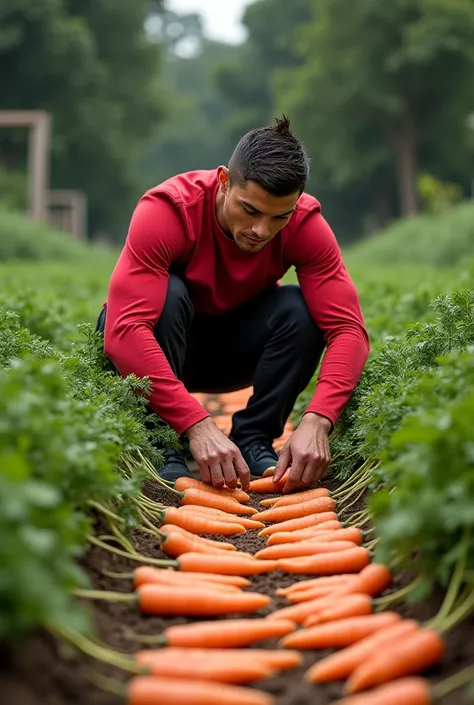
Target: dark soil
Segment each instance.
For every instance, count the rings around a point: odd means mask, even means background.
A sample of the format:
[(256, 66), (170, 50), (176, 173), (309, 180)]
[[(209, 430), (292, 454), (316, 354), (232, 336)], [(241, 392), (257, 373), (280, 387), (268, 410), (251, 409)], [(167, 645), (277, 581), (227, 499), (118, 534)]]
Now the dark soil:
[[(109, 694), (96, 685), (97, 674), (125, 681), (124, 674), (110, 667), (99, 665), (88, 658), (68, 649), (62, 648), (46, 633), (38, 633), (16, 650), (0, 654), (0, 705), (118, 705), (121, 701), (119, 697)], [(157, 635), (169, 625), (194, 621), (183, 618), (142, 617), (133, 605), (121, 603), (96, 602), (88, 604), (99, 639), (114, 650), (131, 653), (142, 647), (134, 639), (134, 635)], [(334, 683), (324, 687), (307, 684), (304, 679), (304, 670), (330, 652), (304, 652), (304, 667), (257, 683), (254, 686), (275, 695), (276, 705), (325, 705), (336, 701), (342, 694), (342, 684)], [(474, 662), (474, 618), (465, 622), (447, 637), (447, 654), (441, 666), (433, 669), (425, 675), (435, 684)], [(138, 565), (126, 559), (94, 547), (83, 563), (95, 588), (116, 591), (130, 591), (130, 581), (113, 579), (103, 575), (103, 569), (114, 572), (130, 572)], [(276, 588), (289, 585), (298, 578), (278, 572), (252, 577), (250, 589), (273, 596), (271, 608), (261, 611), (258, 616), (290, 604), (274, 594)], [(432, 597), (423, 604), (412, 607), (400, 607), (400, 614), (423, 620), (434, 616), (440, 604), (440, 598)], [(138, 550), (147, 556), (165, 558), (152, 537), (137, 533), (134, 542)], [(264, 539), (258, 537), (255, 530), (233, 540), (239, 550), (255, 552), (264, 546)], [(469, 703), (464, 690), (458, 690), (438, 701), (442, 705), (462, 705)], [(169, 494), (164, 497), (159, 490), (150, 487), (148, 494), (172, 504), (173, 500)], [(264, 648), (276, 648), (277, 639), (257, 645)], [(407, 584), (402, 575), (396, 579), (396, 588)], [(264, 497), (259, 495), (254, 504)]]

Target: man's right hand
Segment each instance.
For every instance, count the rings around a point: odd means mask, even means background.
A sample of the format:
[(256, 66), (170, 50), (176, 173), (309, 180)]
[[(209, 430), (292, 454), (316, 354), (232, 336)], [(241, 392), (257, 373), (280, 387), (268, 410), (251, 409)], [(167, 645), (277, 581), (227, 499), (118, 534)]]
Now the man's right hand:
[(230, 488), (236, 488), (238, 476), (240, 478), (243, 490), (249, 489), (250, 471), (238, 448), (216, 425), (212, 419), (208, 417), (190, 427), (186, 432), (190, 442), (189, 444), (190, 450), (198, 465), (203, 482), (219, 488), (226, 486)]

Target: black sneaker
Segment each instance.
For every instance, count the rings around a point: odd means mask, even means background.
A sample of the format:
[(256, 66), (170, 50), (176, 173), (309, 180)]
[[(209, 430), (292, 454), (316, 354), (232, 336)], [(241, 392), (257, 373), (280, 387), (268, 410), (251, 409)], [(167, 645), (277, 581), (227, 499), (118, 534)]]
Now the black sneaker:
[(261, 441), (256, 441), (245, 446), (239, 446), (242, 455), (247, 464), (252, 475), (261, 477), (268, 468), (276, 466), (279, 457), (269, 442)]
[(186, 463), (184, 454), (182, 450), (168, 449), (162, 451), (165, 462), (163, 466), (158, 469), (158, 473), (161, 478), (170, 482), (173, 482), (181, 477), (192, 477), (192, 475), (189, 471)]

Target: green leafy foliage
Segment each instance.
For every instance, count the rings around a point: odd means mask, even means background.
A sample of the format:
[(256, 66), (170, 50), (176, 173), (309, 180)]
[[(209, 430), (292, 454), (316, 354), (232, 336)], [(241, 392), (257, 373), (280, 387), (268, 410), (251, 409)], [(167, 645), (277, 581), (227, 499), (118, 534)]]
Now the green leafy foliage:
[[(375, 516), (375, 529), (381, 540), (377, 558), (420, 575), (431, 583), (437, 581), (446, 587), (459, 558), (466, 539), (474, 527), (474, 430), (472, 422), (474, 410), (474, 350), (459, 358), (449, 358), (445, 362), (448, 378), (444, 380), (447, 387), (441, 395), (438, 388), (426, 384), (424, 390), (418, 387), (418, 398), (423, 410), (405, 420), (391, 439), (392, 459), (383, 466), (385, 489), (378, 491), (368, 502)], [(474, 575), (474, 553), (471, 540), (466, 569), (467, 574)], [(457, 365), (457, 375), (452, 375), (452, 365)], [(448, 389), (452, 399), (446, 399)], [(431, 405), (435, 399), (439, 405)]]
[[(86, 615), (71, 598), (71, 588), (86, 585), (87, 579), (77, 562), (87, 549), (87, 537), (93, 530), (94, 519), (89, 502), (104, 503), (121, 498), (117, 510), (130, 527), (138, 523), (130, 499), (139, 493), (144, 477), (137, 455), (142, 454), (158, 466), (163, 462), (159, 448), (179, 444), (176, 434), (154, 417), (154, 421), (147, 416), (146, 401), (149, 383), (131, 376), (124, 380), (109, 370), (102, 351), (102, 335), (95, 333), (91, 323), (83, 323), (68, 345), (58, 346), (24, 327), (30, 321), (46, 333), (55, 332), (59, 338), (70, 333), (70, 320), (58, 327), (58, 320), (41, 319), (45, 311), (40, 300), (36, 311), (32, 299), (20, 295), (16, 313), (0, 309), (0, 488), (0, 533), (5, 539), (0, 546), (0, 603), (5, 606), (0, 617), (0, 640), (18, 640), (36, 626), (57, 623), (83, 629), (88, 627)], [(124, 458), (136, 465), (132, 478), (122, 471)], [(1, 295), (8, 301), (12, 293), (5, 290)]]

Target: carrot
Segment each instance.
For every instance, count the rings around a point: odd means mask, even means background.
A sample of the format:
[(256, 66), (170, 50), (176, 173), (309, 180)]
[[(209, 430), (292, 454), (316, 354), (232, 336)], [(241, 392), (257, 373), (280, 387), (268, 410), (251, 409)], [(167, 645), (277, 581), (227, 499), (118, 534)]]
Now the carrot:
[(352, 674), (346, 684), (346, 693), (351, 694), (386, 683), (393, 680), (418, 673), (436, 664), (445, 656), (445, 643), (438, 633), (432, 629), (421, 629), (404, 637), (402, 643), (395, 641), (385, 645), (384, 649), (373, 653), (367, 661), (359, 666)]
[(134, 587), (147, 583), (164, 584), (189, 584), (194, 581), (199, 582), (204, 582), (218, 585), (221, 584), (241, 588), (246, 587), (250, 584), (248, 579), (239, 576), (192, 572), (182, 573), (173, 570), (157, 568), (149, 566), (142, 566), (137, 568), (131, 576), (134, 580)]
[(347, 647), (341, 651), (336, 652), (316, 663), (306, 672), (305, 677), (310, 682), (326, 682), (347, 679), (357, 667), (368, 660), (372, 654), (392, 641), (398, 639), (419, 628), (419, 623), (415, 620), (402, 620), (397, 623)]
[(280, 498), (281, 497), (275, 497), (273, 498), (268, 498), (259, 502), (260, 505), (265, 506), (272, 506), (278, 502)]
[(324, 535), (344, 530), (343, 529), (339, 521), (330, 521), (316, 526), (293, 531), (283, 531), (274, 533), (269, 536), (267, 540), (267, 545), (274, 545), (284, 543), (289, 543), (307, 539), (311, 539), (320, 537)]
[[(364, 593), (373, 597), (384, 591), (391, 583), (392, 577), (387, 567), (381, 564), (370, 563), (356, 575), (346, 576), (347, 589), (355, 593)], [(312, 580), (302, 582), (287, 594), (289, 598), (292, 602), (299, 602), (317, 597), (332, 592), (332, 587), (326, 584), (314, 582), (314, 587), (311, 587)], [(316, 579), (317, 582), (322, 579)]]
[(356, 576), (352, 574), (342, 574), (344, 575), (327, 576), (304, 580), (295, 583), (285, 588), (280, 588), (276, 590), (276, 594), (282, 596), (288, 596), (291, 594), (309, 589), (315, 587), (329, 587), (330, 588), (347, 582), (347, 578), (355, 580)]
[(305, 590), (298, 591), (294, 591), (288, 595), (288, 599), (292, 604), (297, 604), (324, 597), (331, 597), (336, 598), (340, 593), (349, 594), (360, 594), (362, 591), (358, 589), (357, 583), (345, 580), (345, 581), (333, 586), (319, 586)]
[(192, 537), (196, 540), (208, 546), (212, 546), (219, 549), (223, 550), (232, 551), (236, 551), (236, 548), (234, 544), (214, 540), (199, 536), (191, 533), (181, 527), (171, 524), (166, 525), (162, 525), (160, 530), (166, 533), (173, 531), (183, 533), (189, 537)]
[(342, 648), (361, 640), (374, 633), (390, 626), (401, 619), (397, 613), (391, 612), (386, 612), (364, 616), (359, 616), (322, 624), (309, 628), (304, 628), (293, 634), (288, 634), (279, 642), (284, 648), (307, 649), (317, 649)]
[(285, 531), (293, 531), (318, 525), (328, 521), (337, 520), (337, 514), (334, 512), (324, 512), (316, 514), (310, 515), (277, 523), (272, 526), (266, 527), (259, 532), (257, 536), (268, 536), (274, 533)]
[(277, 560), (281, 559), (317, 555), (315, 554), (330, 553), (349, 550), (357, 545), (348, 541), (321, 543), (310, 541), (303, 541), (266, 547), (255, 554), (255, 557), (261, 559), (272, 559)]
[(227, 554), (225, 550), (215, 548), (204, 543), (197, 537), (190, 534), (186, 535), (176, 531), (170, 531), (165, 533), (161, 543), (161, 548), (168, 556), (177, 557), (184, 553), (193, 551), (201, 553), (205, 553), (214, 555), (219, 554)]
[(349, 527), (345, 528), (332, 530), (325, 532), (318, 532), (313, 536), (311, 540), (316, 541), (350, 541), (356, 544), (361, 545), (363, 542), (363, 534), (360, 529), (353, 527)]
[(157, 650), (142, 650), (135, 655), (136, 664), (150, 670), (151, 674), (157, 676), (193, 678), (231, 683), (243, 683), (267, 677), (277, 671), (295, 668), (302, 664), (302, 655), (296, 651), (291, 651), (260, 649), (246, 649), (165, 647)]
[(333, 705), (432, 705), (433, 701), (430, 692), (430, 685), (428, 681), (421, 678), (412, 677), (402, 679), (390, 684), (382, 686), (366, 694), (357, 695), (339, 700)]
[(193, 552), (181, 554), (177, 561), (180, 570), (187, 572), (196, 572), (211, 573), (215, 572), (228, 575), (240, 575), (244, 576), (270, 572), (277, 567), (277, 561), (263, 561), (225, 553), (219, 554), (204, 554)]
[(288, 471), (281, 479), (278, 483), (274, 483), (271, 476), (259, 478), (250, 482), (249, 489), (254, 492), (266, 494), (267, 493), (281, 493), (282, 489), (288, 478)]
[(186, 513), (180, 512), (176, 507), (167, 507), (161, 514), (163, 523), (178, 525), (190, 532), (196, 534), (224, 535), (245, 534), (247, 530), (239, 523), (234, 523), (218, 521), (206, 516), (200, 516), (194, 513)]
[(371, 563), (360, 572), (357, 579), (359, 584), (360, 590), (365, 592), (371, 596), (375, 596), (385, 591), (392, 583), (393, 577), (388, 568), (384, 564), (378, 563)]
[(171, 678), (182, 678), (186, 680), (192, 679), (219, 682), (233, 684), (242, 684), (268, 677), (274, 674), (275, 670), (266, 661), (255, 658), (248, 660), (243, 652), (230, 654), (225, 650), (214, 650), (211, 655), (204, 649), (199, 650), (189, 649), (171, 649), (151, 650), (141, 651), (136, 654), (135, 658), (137, 665), (147, 670), (150, 675)]
[(182, 493), (180, 500), (181, 505), (196, 505), (207, 506), (213, 508), (217, 508), (232, 514), (246, 514), (253, 515), (258, 511), (239, 503), (234, 499), (227, 497), (221, 496), (202, 490), (190, 488)]
[(195, 505), (184, 505), (179, 508), (179, 512), (190, 513), (195, 513), (208, 515), (218, 521), (222, 522), (222, 521), (240, 524), (247, 529), (253, 529), (264, 528), (265, 525), (261, 522), (248, 518), (230, 514), (221, 510)]
[(355, 573), (360, 571), (370, 563), (370, 554), (368, 550), (359, 546), (350, 549), (321, 555), (315, 555), (299, 558), (282, 559), (277, 561), (277, 567), (283, 571), (289, 573), (322, 574), (329, 575), (333, 574), (350, 573)]
[(220, 489), (196, 479), (188, 477), (181, 477), (176, 480), (174, 484), (175, 490), (184, 491), (188, 489), (197, 489), (233, 499), (241, 503), (247, 503), (251, 497), (246, 492), (240, 489), (232, 489), (224, 487)]
[(288, 606), (267, 615), (266, 619), (286, 619), (294, 622), (298, 624), (302, 624), (311, 616), (323, 609), (331, 607), (337, 599), (346, 595), (342, 592), (336, 597), (332, 595), (321, 597), (295, 605)]
[(293, 494), (285, 495), (284, 497), (278, 498), (276, 503), (273, 506), (279, 507), (302, 503), (320, 497), (329, 497), (330, 495), (329, 491), (325, 488), (318, 488), (316, 489), (311, 489)]
[(170, 646), (212, 648), (234, 648), (246, 646), (269, 639), (284, 636), (295, 630), (296, 624), (288, 620), (270, 620), (262, 618), (253, 618), (251, 619), (237, 619), (221, 620), (213, 622), (200, 622), (171, 626), (164, 630), (163, 634), (157, 639), (157, 643)]
[(186, 681), (182, 679), (164, 678), (149, 676), (136, 676), (129, 682), (127, 690), (128, 696), (126, 705), (182, 705), (229, 705), (273, 705), (275, 701), (272, 696), (252, 688), (196, 680), (192, 681)]
[(329, 497), (320, 497), (301, 503), (287, 506), (275, 507), (259, 512), (258, 519), (264, 522), (283, 522), (289, 520), (298, 518), (317, 513), (323, 513), (335, 511), (336, 505), (333, 499)]
[(164, 615), (199, 616), (213, 616), (234, 613), (252, 612), (268, 605), (271, 599), (267, 596), (257, 593), (248, 592), (226, 593), (209, 589), (203, 589), (193, 586), (175, 586), (171, 591), (167, 585), (145, 584), (137, 587), (137, 595), (141, 614)]
[(320, 611), (316, 614), (309, 616), (303, 624), (305, 628), (318, 624), (356, 616), (361, 616), (373, 613), (373, 607), (371, 598), (367, 595), (361, 594), (355, 594), (343, 597), (342, 595), (336, 601), (335, 597), (333, 605)]

